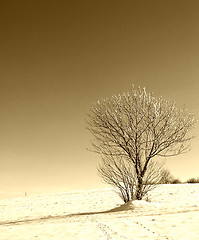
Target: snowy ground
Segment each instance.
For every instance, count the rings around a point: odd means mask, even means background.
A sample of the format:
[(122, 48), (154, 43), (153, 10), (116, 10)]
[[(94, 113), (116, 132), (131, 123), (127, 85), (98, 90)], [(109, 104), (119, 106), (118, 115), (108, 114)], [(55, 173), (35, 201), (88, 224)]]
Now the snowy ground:
[(188, 240), (199, 239), (199, 184), (178, 184), (176, 185), (162, 185), (151, 192), (148, 197), (148, 201), (134, 201), (127, 204), (123, 205), (121, 200), (112, 189), (93, 190), (67, 193), (51, 194), (40, 196), (33, 196), (18, 198), (0, 200), (0, 240), (57, 240), (75, 239), (96, 240), (108, 239), (119, 240), (133, 240), (142, 239), (159, 240), (163, 239), (176, 240)]

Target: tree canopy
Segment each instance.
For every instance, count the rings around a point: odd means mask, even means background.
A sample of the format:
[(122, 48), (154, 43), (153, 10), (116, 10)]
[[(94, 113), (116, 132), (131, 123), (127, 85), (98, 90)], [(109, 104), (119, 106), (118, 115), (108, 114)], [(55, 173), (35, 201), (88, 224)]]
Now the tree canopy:
[(130, 162), (134, 168), (137, 180), (137, 199), (141, 198), (140, 192), (143, 186), (143, 178), (147, 170), (150, 161), (156, 156), (160, 156), (165, 157), (178, 155), (187, 152), (190, 148), (190, 141), (193, 136), (189, 134), (195, 123), (194, 117), (192, 113), (189, 113), (187, 109), (178, 109), (174, 101), (164, 99), (163, 97), (155, 98), (152, 93), (147, 93), (145, 89), (146, 88), (134, 90), (133, 86), (130, 92), (117, 95), (93, 103), (87, 118), (88, 128), (95, 138), (92, 142), (94, 151), (100, 154), (104, 157), (118, 157), (123, 159), (123, 161)]

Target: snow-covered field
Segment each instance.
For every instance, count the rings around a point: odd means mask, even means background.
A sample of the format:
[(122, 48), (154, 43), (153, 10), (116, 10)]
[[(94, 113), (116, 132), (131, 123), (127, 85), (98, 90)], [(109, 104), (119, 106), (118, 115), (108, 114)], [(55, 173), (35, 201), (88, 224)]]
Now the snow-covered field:
[(164, 239), (175, 240), (195, 240), (199, 239), (199, 184), (179, 184), (174, 185), (162, 185), (149, 193), (147, 201), (134, 201), (123, 205), (122, 201), (112, 189), (101, 189), (77, 192), (52, 194), (37, 196), (32, 196), (17, 198), (0, 200), (0, 240), (56, 240), (75, 239), (96, 240), (100, 239), (127, 240), (145, 239), (158, 240)]

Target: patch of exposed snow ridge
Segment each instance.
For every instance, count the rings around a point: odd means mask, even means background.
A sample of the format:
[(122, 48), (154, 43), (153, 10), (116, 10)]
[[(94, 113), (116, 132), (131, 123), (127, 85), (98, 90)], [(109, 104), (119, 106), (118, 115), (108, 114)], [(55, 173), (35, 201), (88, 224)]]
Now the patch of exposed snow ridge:
[(157, 203), (152, 203), (145, 200), (132, 200), (112, 210), (117, 211), (125, 211), (137, 209), (143, 209), (145, 210), (153, 208), (157, 206)]

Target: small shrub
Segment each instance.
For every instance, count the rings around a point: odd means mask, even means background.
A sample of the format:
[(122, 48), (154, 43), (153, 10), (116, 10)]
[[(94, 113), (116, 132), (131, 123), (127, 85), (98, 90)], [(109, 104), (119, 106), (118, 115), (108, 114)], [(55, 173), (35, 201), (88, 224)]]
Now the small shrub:
[(178, 179), (174, 179), (174, 181), (173, 179), (171, 183), (174, 184), (180, 184), (182, 182)]
[(199, 178), (195, 179), (197, 178), (191, 178), (187, 180), (187, 183), (199, 183)]

